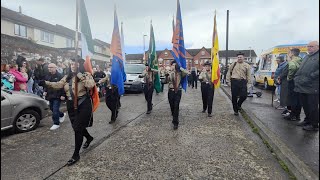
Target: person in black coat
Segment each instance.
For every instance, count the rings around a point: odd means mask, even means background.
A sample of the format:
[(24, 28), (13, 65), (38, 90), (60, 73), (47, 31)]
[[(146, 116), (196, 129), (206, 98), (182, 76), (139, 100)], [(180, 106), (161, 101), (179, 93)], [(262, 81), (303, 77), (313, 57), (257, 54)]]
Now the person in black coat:
[[(58, 89), (49, 88), (45, 86), (44, 89), (44, 93), (45, 99), (49, 101), (49, 105), (51, 110), (53, 113), (52, 118), (53, 122), (53, 126), (49, 129), (52, 130), (54, 130), (59, 128), (60, 127), (60, 123), (64, 121), (64, 112), (63, 114), (60, 110), (61, 101), (64, 100), (65, 100), (65, 92), (61, 89), (56, 90)], [(51, 82), (59, 82), (63, 77), (64, 76), (57, 71), (57, 66), (53, 63), (51, 63), (48, 65), (49, 73), (50, 71), (49, 75), (46, 76), (45, 80)]]

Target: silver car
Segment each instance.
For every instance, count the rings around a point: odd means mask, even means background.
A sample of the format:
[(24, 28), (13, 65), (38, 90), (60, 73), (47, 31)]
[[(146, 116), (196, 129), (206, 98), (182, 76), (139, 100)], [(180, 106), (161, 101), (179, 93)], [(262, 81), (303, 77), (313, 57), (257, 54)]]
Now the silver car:
[(40, 120), (48, 116), (49, 116), (49, 107), (47, 101), (33, 94), (26, 93), (15, 91), (1, 90), (1, 131), (12, 128), (17, 132), (25, 132), (33, 130), (37, 128), (40, 122)]

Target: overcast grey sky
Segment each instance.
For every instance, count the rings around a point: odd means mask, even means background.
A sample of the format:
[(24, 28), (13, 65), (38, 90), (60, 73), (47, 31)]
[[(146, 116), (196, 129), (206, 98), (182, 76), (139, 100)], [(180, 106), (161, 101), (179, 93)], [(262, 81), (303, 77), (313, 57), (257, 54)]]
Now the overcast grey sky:
[[(185, 43), (186, 48), (200, 48), (204, 46), (210, 49), (212, 36), (214, 10), (217, 10), (217, 21), (220, 49), (224, 50), (226, 46), (226, 11), (230, 9), (229, 24), (229, 49), (248, 49), (251, 47), (259, 54), (263, 51), (275, 45), (297, 43), (305, 43), (310, 41), (319, 39), (319, 0), (211, 0), (180, 0)], [(176, 0), (85, 0), (87, 10), (93, 37), (104, 41), (110, 43), (113, 26), (113, 12), (114, 4), (116, 4), (118, 13), (119, 23), (123, 21), (126, 53), (142, 53), (143, 49), (143, 34), (149, 35), (150, 25), (150, 21), (152, 18), (155, 34), (156, 42), (156, 46), (158, 50), (166, 48), (171, 49), (172, 27), (172, 16), (176, 14)], [(52, 24), (59, 24), (71, 29), (75, 29), (75, 0), (1, 0), (1, 5), (10, 9), (17, 11), (20, 4), (23, 13), (30, 16)], [(148, 37), (145, 44), (148, 45)]]

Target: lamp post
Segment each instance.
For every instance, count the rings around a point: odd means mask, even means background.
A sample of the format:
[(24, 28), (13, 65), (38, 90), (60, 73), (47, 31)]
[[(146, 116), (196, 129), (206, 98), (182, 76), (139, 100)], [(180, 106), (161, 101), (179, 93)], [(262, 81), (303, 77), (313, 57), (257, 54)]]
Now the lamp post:
[(143, 35), (143, 60), (145, 64), (146, 62), (145, 49), (145, 37), (148, 35)]
[(252, 62), (251, 53), (251, 47), (249, 47), (250, 52), (249, 57), (250, 58), (250, 62)]

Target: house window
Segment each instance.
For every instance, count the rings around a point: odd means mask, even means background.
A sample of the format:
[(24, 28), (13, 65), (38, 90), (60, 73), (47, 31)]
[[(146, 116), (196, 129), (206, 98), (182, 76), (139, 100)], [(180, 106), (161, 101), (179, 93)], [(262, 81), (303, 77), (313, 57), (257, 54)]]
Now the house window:
[(72, 44), (72, 40), (67, 38), (66, 41), (66, 47), (71, 48), (69, 47), (73, 47)]
[(14, 34), (18, 36), (25, 37), (27, 37), (27, 31), (26, 26), (22, 26), (22, 25), (15, 24)]
[(197, 60), (195, 60), (195, 64), (198, 65), (199, 63), (199, 61)]
[(166, 60), (166, 65), (170, 65), (170, 61), (168, 60)]
[(52, 43), (53, 45), (54, 41), (54, 35), (50, 33), (42, 31), (41, 32), (41, 41), (49, 43)]
[(201, 53), (202, 57), (203, 56), (205, 55), (205, 51), (203, 50)]
[(102, 48), (98, 46), (94, 46), (94, 51), (98, 53), (102, 53)]
[(163, 53), (166, 55), (164, 56), (168, 56), (168, 53), (167, 52)]

